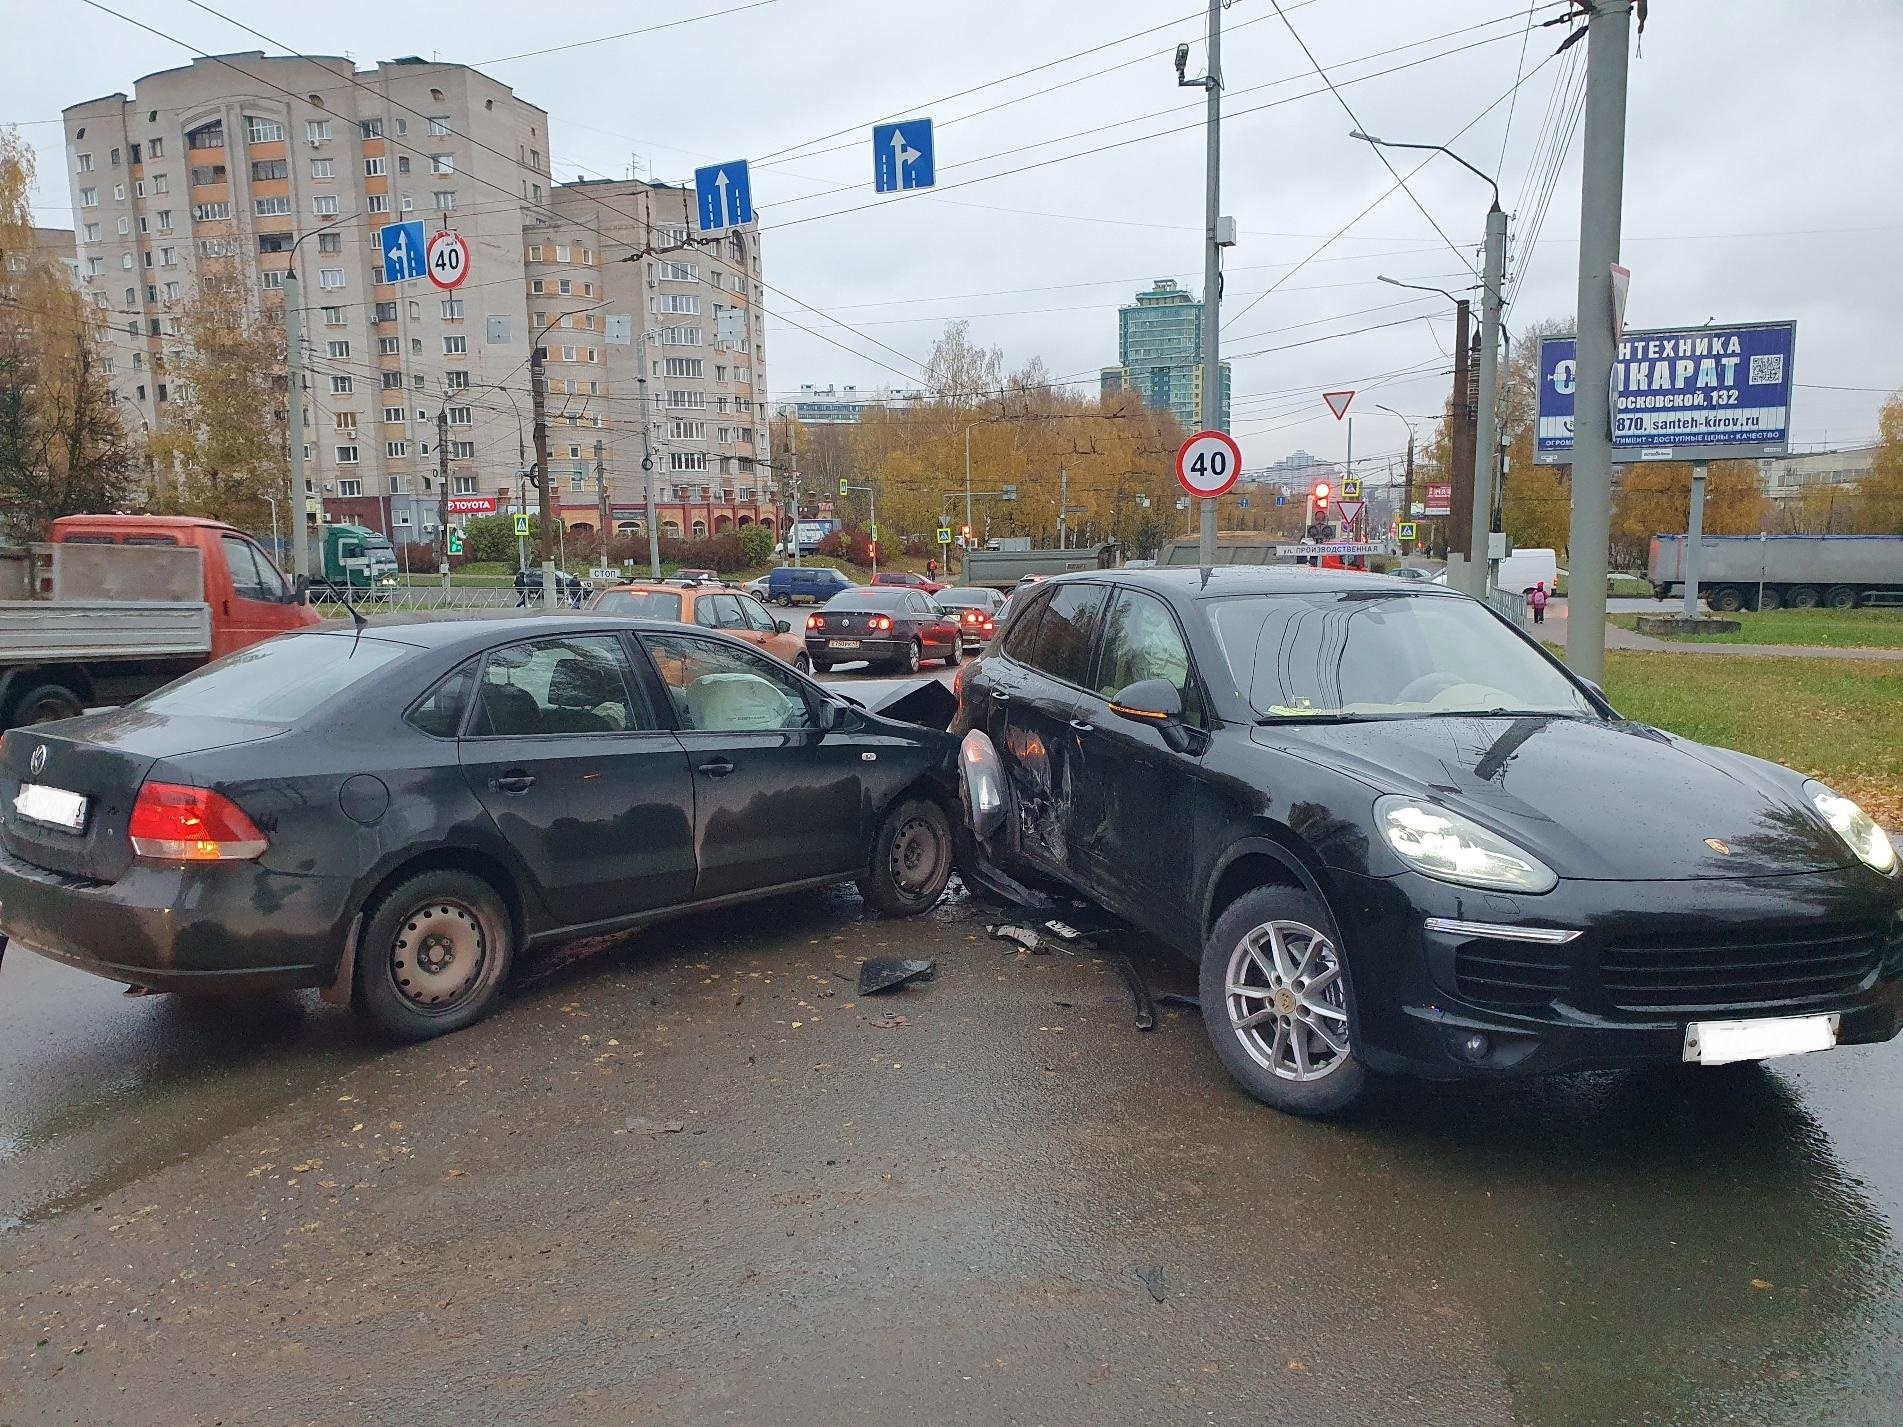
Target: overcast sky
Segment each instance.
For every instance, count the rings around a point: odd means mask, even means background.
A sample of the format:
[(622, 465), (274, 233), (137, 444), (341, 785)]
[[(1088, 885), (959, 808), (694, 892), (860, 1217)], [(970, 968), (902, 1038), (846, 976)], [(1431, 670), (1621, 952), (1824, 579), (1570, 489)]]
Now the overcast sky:
[[(1169, 52), (1189, 41), (1191, 77), (1203, 72), (1203, 12), (1190, 0), (939, 0), (679, 0), (552, 8), (495, 0), (449, 5), (332, 0), (324, 6), (214, 1), (292, 50), (375, 60), (411, 54), (480, 65), (550, 112), (556, 177), (643, 175), (678, 182), (706, 161), (749, 157), (766, 233), (770, 385), (777, 398), (804, 384), (902, 385), (948, 320), (962, 317), (1013, 366), (1040, 355), (1056, 377), (1086, 376), (1116, 359), (1116, 307), (1161, 275), (1201, 290), (1202, 90), (1177, 88)], [(1229, 254), (1224, 349), (1235, 362), (1235, 431), (1253, 468), (1300, 448), (1339, 459), (1347, 433), (1323, 408), (1322, 391), (1356, 387), (1357, 456), (1400, 447), (1405, 432), (1373, 404), (1431, 418), (1444, 398), (1452, 314), (1446, 299), (1378, 284), (1377, 274), (1454, 289), (1471, 285), (1488, 195), (1479, 178), (1437, 156), (1400, 192), (1375, 151), (1346, 137), (1355, 124), (1390, 140), (1446, 143), (1498, 179), (1513, 224), (1511, 325), (1571, 314), (1576, 277), (1580, 136), (1576, 125), (1541, 219), (1541, 184), (1586, 47), (1550, 58), (1566, 28), (1529, 28), (1526, 0), (1281, 0), (1235, 0), (1225, 18), (1224, 206), (1242, 235)], [(1869, 440), (1883, 392), (1903, 385), (1903, 184), (1903, 4), (1873, 0), (1656, 0), (1630, 83), (1624, 259), (1633, 272), (1628, 322), (1634, 327), (1794, 318), (1798, 322), (1796, 441), (1809, 445)], [(0, 57), (0, 115), (43, 151), (42, 222), (70, 225), (55, 120), (63, 107), (189, 60), (188, 46), (228, 53), (263, 43), (187, 0), (104, 0), (184, 43), (168, 43), (74, 0), (16, 7)], [(929, 195), (874, 198), (869, 124), (922, 115), (936, 121), (939, 188)], [(1338, 100), (1317, 79), (1296, 34), (1340, 87)], [(697, 16), (696, 22), (618, 39), (607, 35)], [(1424, 155), (1393, 153), (1403, 175)], [(1540, 0), (1535, 23), (1561, 10)]]

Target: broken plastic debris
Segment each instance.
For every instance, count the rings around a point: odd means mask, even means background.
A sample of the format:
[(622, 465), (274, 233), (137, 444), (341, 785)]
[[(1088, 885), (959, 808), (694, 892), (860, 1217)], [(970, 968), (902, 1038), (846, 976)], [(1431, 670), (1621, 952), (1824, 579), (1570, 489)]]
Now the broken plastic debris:
[(1153, 1300), (1159, 1303), (1164, 1302), (1166, 1297), (1164, 1271), (1162, 1265), (1153, 1265), (1135, 1270), (1136, 1277), (1144, 1284)]
[(1047, 949), (1038, 933), (1030, 928), (1019, 925), (1001, 923), (987, 925), (987, 934), (993, 939), (1013, 944), (1023, 951), (1034, 955), (1046, 953)]
[(891, 991), (912, 983), (930, 981), (936, 977), (935, 961), (891, 958), (868, 959), (860, 965), (857, 988), (860, 995), (873, 995)]

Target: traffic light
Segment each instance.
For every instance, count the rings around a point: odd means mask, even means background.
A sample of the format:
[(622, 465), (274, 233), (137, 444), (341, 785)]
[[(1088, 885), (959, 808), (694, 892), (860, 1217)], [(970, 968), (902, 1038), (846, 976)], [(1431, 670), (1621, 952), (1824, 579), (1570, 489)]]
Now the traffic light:
[(1329, 507), (1331, 492), (1329, 484), (1325, 481), (1320, 481), (1313, 486), (1313, 500), (1314, 512), (1317, 519), (1322, 519), (1326, 517)]
[(849, 479), (842, 476), (839, 481), (839, 493), (842, 498), (849, 494)]
[(969, 548), (971, 542), (972, 528), (969, 524), (964, 524), (961, 528), (961, 542), (964, 547)]

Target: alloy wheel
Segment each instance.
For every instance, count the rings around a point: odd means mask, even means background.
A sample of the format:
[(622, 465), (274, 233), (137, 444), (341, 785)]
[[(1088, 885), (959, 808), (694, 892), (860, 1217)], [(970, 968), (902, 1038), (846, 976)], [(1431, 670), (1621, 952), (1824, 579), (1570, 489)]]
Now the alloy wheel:
[(479, 918), (472, 909), (456, 901), (436, 900), (416, 908), (398, 930), (390, 952), (390, 974), (400, 994), (416, 1008), (433, 1014), (456, 1010), (481, 982), (488, 949)]
[(1246, 932), (1231, 955), (1226, 972), (1224, 1005), (1231, 1029), (1250, 1058), (1277, 1077), (1298, 1082), (1317, 1082), (1338, 1070), (1350, 1057), (1343, 967), (1337, 950), (1327, 934), (1298, 921), (1273, 921)]

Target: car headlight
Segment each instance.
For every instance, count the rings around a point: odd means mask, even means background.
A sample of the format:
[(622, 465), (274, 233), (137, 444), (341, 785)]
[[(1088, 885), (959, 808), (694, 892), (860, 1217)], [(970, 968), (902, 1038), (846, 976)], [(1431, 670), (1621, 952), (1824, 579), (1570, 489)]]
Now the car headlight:
[(1393, 852), (1417, 871), (1438, 879), (1473, 886), (1537, 894), (1547, 892), (1557, 885), (1557, 875), (1532, 855), (1468, 819), (1428, 802), (1391, 794), (1376, 801), (1375, 816), (1382, 835)]
[(1804, 791), (1819, 813), (1864, 864), (1882, 873), (1893, 873), (1897, 866), (1897, 854), (1890, 838), (1858, 804), (1814, 780), (1805, 782)]

